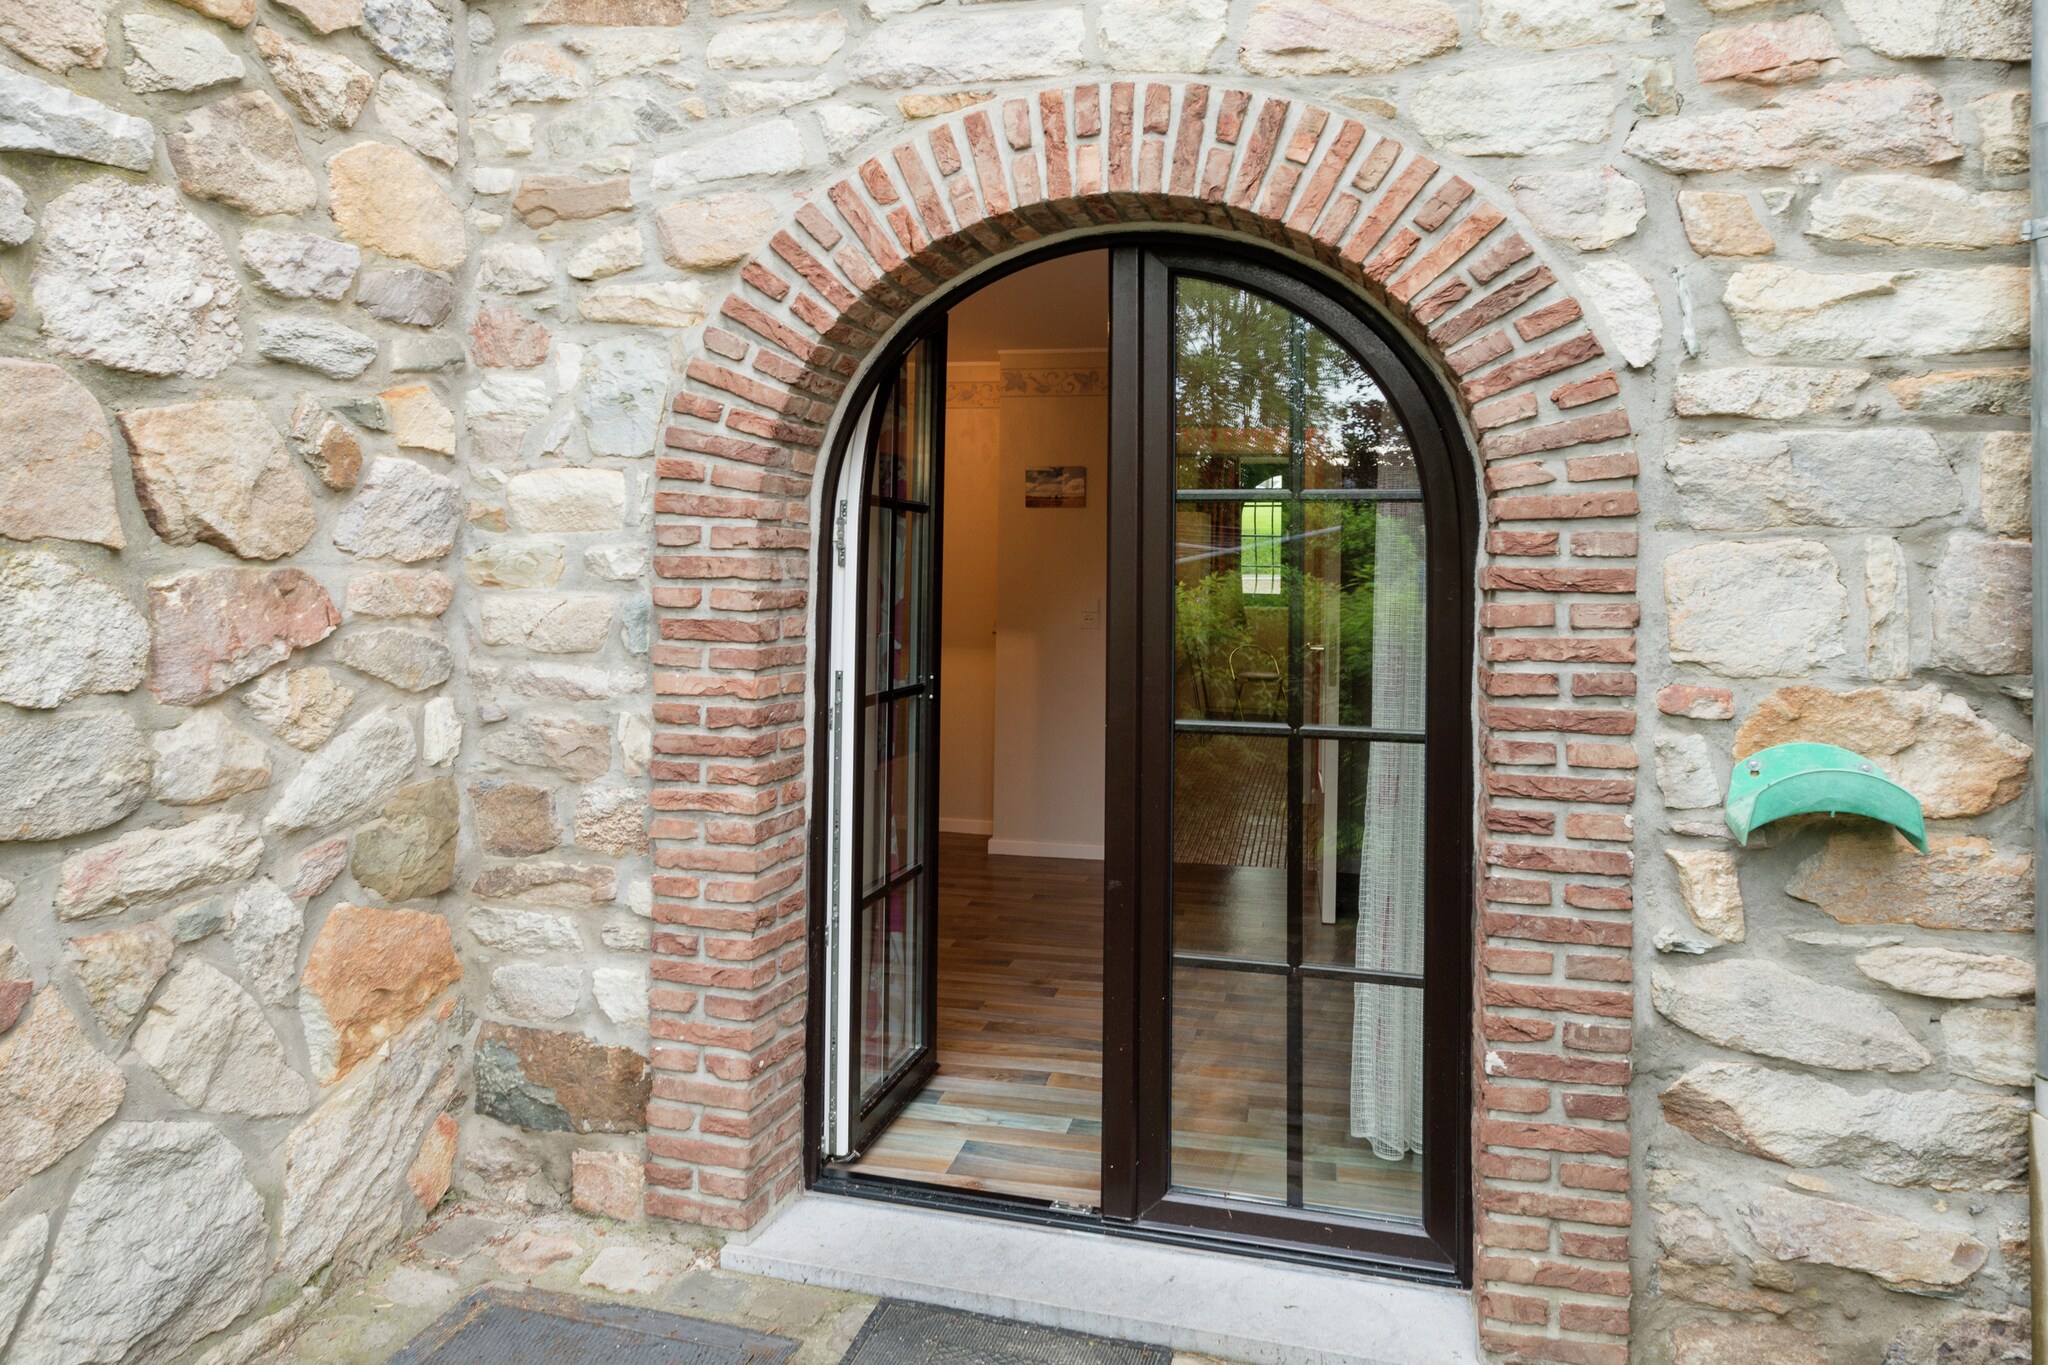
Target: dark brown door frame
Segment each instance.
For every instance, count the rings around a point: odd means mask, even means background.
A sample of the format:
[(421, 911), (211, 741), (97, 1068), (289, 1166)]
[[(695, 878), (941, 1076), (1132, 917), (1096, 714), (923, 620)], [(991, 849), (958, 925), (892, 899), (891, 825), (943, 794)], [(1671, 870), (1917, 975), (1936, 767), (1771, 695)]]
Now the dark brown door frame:
[[(1472, 893), (1471, 574), (1477, 539), (1476, 499), (1466, 460), (1455, 459), (1448, 434), (1458, 430), (1439, 388), (1371, 318), (1299, 272), (1200, 244), (1116, 247), (1112, 256), (1112, 395), (1108, 813), (1105, 843), (1105, 948), (1104, 1214), (1134, 1225), (1278, 1246), (1315, 1246), (1337, 1254), (1470, 1279), (1471, 965), (1475, 930)], [(1177, 1191), (1170, 1186), (1174, 510), (1172, 281), (1178, 274), (1219, 281), (1268, 297), (1333, 334), (1373, 374), (1409, 431), (1428, 510), (1428, 677), (1425, 804), (1431, 832), (1426, 874), (1423, 1226), (1340, 1216)], [(1299, 1186), (1301, 1139), (1298, 1120), (1290, 1134), (1291, 1184)], [(1290, 884), (1290, 925), (1301, 913), (1299, 886)], [(1303, 970), (1290, 972), (1290, 993), (1298, 993)], [(1290, 1067), (1290, 1089), (1299, 1086), (1299, 1058)]]
[[(1425, 369), (1414, 342), (1343, 292), (1344, 287), (1263, 244), (1147, 231), (1046, 243), (976, 278), (974, 288), (1057, 255), (1110, 249), (1110, 414), (1104, 905), (1105, 966), (1102, 1206), (1099, 1216), (1048, 1209), (1038, 1202), (848, 1175), (828, 1169), (819, 1137), (825, 1084), (822, 970), (814, 970), (808, 1012), (803, 1171), (805, 1186), (995, 1216), (1054, 1222), (1151, 1240), (1179, 1241), (1298, 1260), (1353, 1263), (1406, 1277), (1471, 1283), (1472, 964), (1475, 957), (1472, 681), (1474, 624), (1472, 577), (1479, 532), (1477, 481), (1444, 380)], [(1422, 1229), (1328, 1217), (1169, 1191), (1171, 793), (1170, 774), (1171, 731), (1144, 718), (1168, 713), (1173, 690), (1171, 410), (1170, 278), (1175, 269), (1237, 284), (1299, 311), (1342, 341), (1380, 381), (1416, 445), (1430, 527), (1427, 798), (1432, 828), (1427, 882), (1425, 1138), (1429, 1152)], [(809, 944), (813, 966), (824, 967), (829, 821), (812, 821)], [(887, 384), (902, 356), (932, 328), (922, 320), (899, 334), (848, 394), (849, 420)], [(822, 734), (830, 705), (831, 651), (821, 647), (813, 664)], [(844, 460), (872, 454), (851, 451), (842, 433), (819, 476), (834, 488)], [(814, 759), (813, 795), (832, 792), (829, 744)], [(831, 619), (835, 574), (818, 575), (818, 620)], [(942, 295), (929, 305), (936, 324), (963, 295)]]

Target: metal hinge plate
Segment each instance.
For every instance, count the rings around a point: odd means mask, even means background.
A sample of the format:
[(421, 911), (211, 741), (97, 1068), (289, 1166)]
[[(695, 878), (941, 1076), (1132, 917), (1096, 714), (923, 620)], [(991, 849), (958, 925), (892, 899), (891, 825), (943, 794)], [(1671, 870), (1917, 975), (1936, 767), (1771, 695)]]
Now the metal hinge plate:
[(847, 520), (849, 512), (849, 500), (841, 499), (838, 504), (835, 520), (834, 540), (836, 563), (838, 567), (844, 568), (846, 564), (846, 542)]
[(2022, 221), (2020, 235), (2023, 241), (2033, 241), (2048, 237), (2048, 219), (2040, 218), (2029, 218)]

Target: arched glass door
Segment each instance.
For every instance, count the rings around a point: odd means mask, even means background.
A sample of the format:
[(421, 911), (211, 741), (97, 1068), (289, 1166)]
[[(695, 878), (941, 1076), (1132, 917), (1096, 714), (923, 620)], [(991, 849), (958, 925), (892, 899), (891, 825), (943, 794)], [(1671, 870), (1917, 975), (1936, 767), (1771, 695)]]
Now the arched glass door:
[[(1437, 1275), (1469, 1274), (1471, 859), (1470, 581), (1478, 501), (1446, 441), (1452, 418), (1432, 380), (1395, 340), (1303, 275), (1221, 252), (1190, 251), (1164, 241), (1110, 247), (1110, 364), (1100, 1212), (1051, 1210), (1164, 1235), (1377, 1261)], [(944, 342), (943, 322), (922, 327), (883, 367), (841, 458), (833, 594), (832, 876), (823, 893), (822, 1162), (847, 1162), (937, 1067), (935, 871), (939, 525)]]
[(838, 764), (833, 881), (837, 898), (832, 924), (832, 1085), (834, 1154), (856, 1153), (919, 1089), (936, 1069), (936, 830), (939, 510), (942, 478), (944, 332), (941, 328), (924, 336), (901, 357), (861, 424), (864, 458), (840, 511), (839, 544), (855, 566), (852, 629), (834, 677), (836, 729), (851, 727)]
[(1134, 543), (1112, 597), (1135, 627), (1122, 665), (1133, 681), (1125, 783), (1110, 799), (1128, 805), (1130, 997), (1110, 1007), (1130, 1010), (1132, 1114), (1111, 1163), (1127, 1162), (1122, 1215), (1211, 1235), (1301, 1244), (1425, 1265), (1465, 1266), (1471, 810), (1467, 582), (1473, 526), (1422, 379), (1386, 339), (1298, 277), (1228, 257), (1163, 250), (1134, 252), (1118, 278), (1129, 320), (1117, 375), (1133, 398), (1119, 475)]

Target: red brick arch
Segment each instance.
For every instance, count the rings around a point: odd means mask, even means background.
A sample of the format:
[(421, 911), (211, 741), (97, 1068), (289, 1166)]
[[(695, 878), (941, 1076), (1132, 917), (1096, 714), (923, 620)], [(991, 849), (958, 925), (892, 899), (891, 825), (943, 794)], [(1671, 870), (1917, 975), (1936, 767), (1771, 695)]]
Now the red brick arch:
[(1499, 1353), (1587, 1365), (1625, 1362), (1628, 1306), (1631, 818), (1635, 789), (1636, 453), (1605, 347), (1561, 278), (1471, 181), (1345, 112), (1206, 84), (1120, 82), (1045, 90), (965, 108), (822, 185), (751, 261), (680, 375), (656, 495), (654, 1089), (648, 1145), (651, 1210), (732, 1229), (749, 1226), (799, 1185), (804, 1049), (809, 622), (818, 466), (837, 405), (876, 344), (953, 278), (1038, 239), (1108, 225), (1194, 225), (1259, 238), (1332, 271), (1397, 323), (1442, 376), (1475, 436), (1489, 502), (1480, 571), (1479, 781), (1482, 860), (1474, 1121), (1480, 1306), (1487, 1345)]

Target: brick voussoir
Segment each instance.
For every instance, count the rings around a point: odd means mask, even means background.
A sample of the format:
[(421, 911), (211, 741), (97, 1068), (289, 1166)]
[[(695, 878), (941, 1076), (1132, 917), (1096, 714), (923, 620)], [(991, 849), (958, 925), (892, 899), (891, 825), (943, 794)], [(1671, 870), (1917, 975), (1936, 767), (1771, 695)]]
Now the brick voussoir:
[(1489, 461), (1564, 449), (1574, 446), (1628, 437), (1633, 433), (1627, 410), (1616, 409), (1509, 433), (1491, 433), (1481, 438), (1481, 455)]

